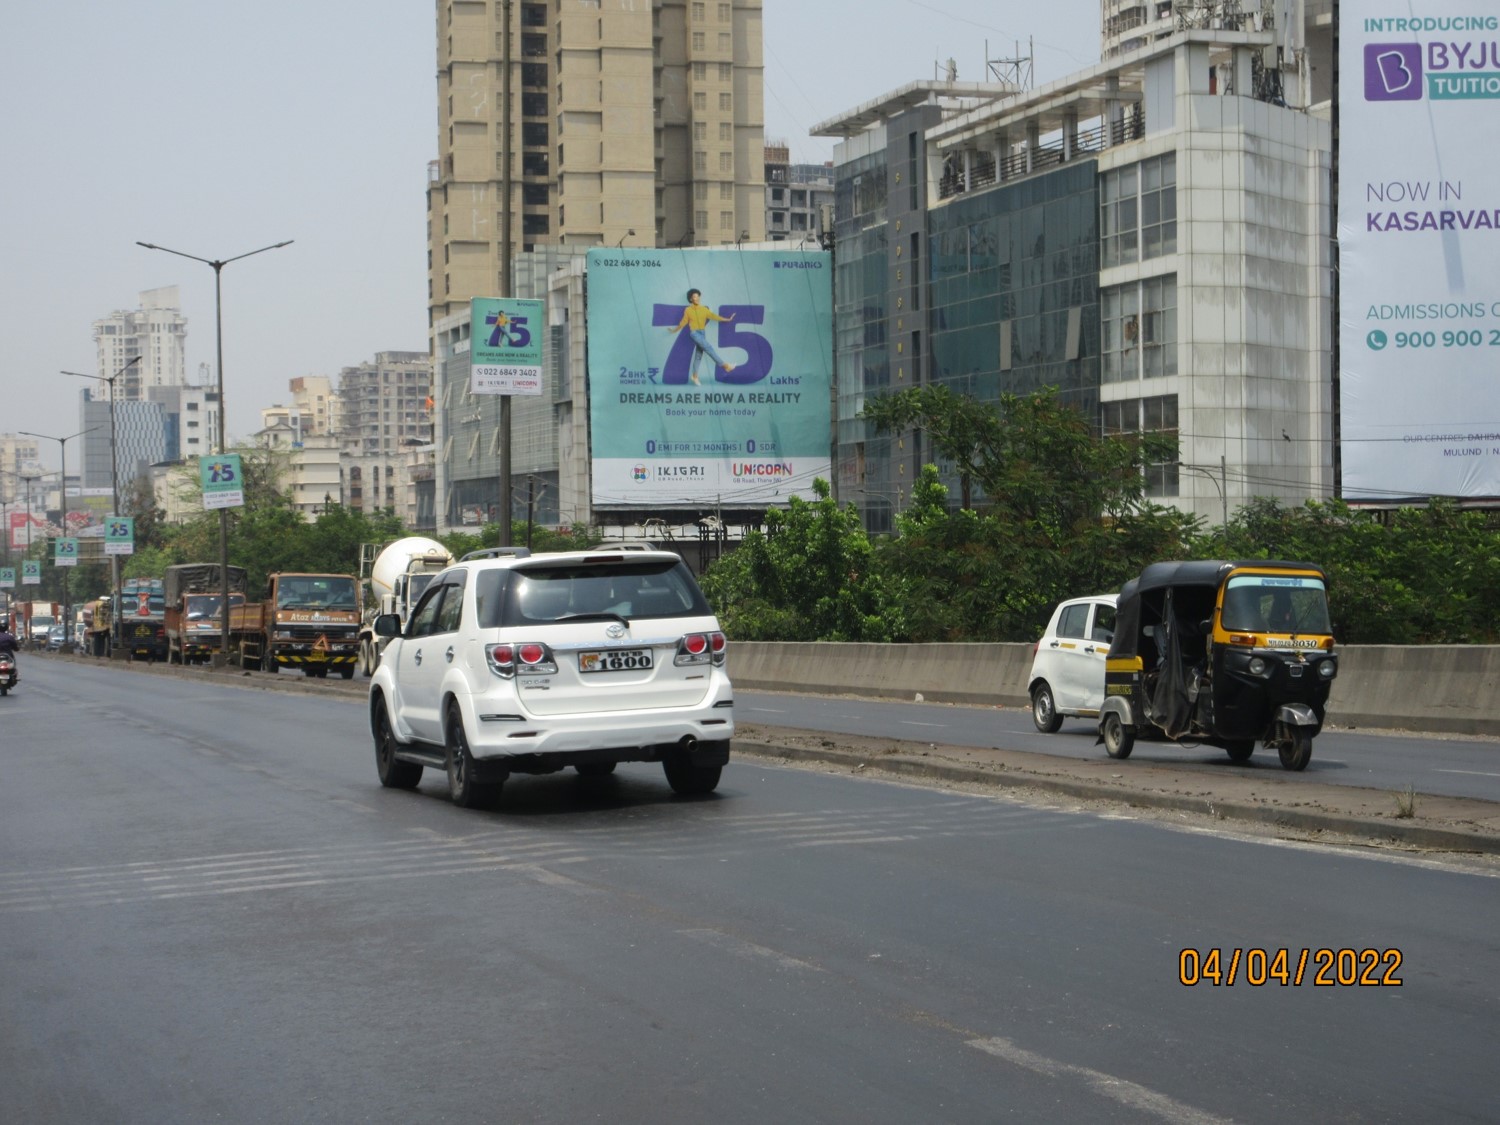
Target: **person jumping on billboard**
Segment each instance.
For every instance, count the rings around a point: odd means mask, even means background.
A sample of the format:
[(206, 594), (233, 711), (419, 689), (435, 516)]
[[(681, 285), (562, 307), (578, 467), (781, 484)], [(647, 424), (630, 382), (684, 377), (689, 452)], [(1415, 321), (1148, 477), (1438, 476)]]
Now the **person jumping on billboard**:
[(734, 321), (734, 313), (726, 318), (716, 314), (708, 307), (700, 303), (701, 293), (697, 288), (688, 290), (686, 296), (688, 304), (678, 325), (667, 330), (673, 334), (686, 326), (695, 345), (690, 367), (690, 376), (692, 384), (700, 384), (698, 373), (700, 359), (705, 353), (727, 373), (734, 371), (734, 366), (723, 359), (706, 337), (706, 326), (710, 320), (726, 323)]

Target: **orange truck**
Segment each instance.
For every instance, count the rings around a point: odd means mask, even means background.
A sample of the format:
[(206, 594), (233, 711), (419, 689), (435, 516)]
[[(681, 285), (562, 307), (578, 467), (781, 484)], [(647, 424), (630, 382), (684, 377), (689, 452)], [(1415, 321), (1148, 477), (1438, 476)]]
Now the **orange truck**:
[(246, 572), (242, 567), (229, 566), (223, 573), (218, 563), (189, 563), (169, 566), (164, 573), (165, 608), (164, 621), (168, 663), (188, 664), (208, 661), (220, 650), (223, 624), (222, 609), (224, 573), (228, 574), (231, 607), (245, 604)]
[(277, 673), (285, 668), (300, 669), (309, 677), (325, 678), (331, 669), (350, 680), (355, 672), (361, 622), (359, 583), (353, 574), (286, 573), (269, 575), (264, 600), (231, 607), (229, 652), (236, 654), (242, 667)]

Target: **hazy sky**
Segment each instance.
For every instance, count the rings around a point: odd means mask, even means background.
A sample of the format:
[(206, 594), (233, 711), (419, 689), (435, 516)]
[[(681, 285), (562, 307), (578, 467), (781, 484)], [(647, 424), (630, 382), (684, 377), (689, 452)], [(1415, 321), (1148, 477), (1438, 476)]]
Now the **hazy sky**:
[[(289, 399), (287, 381), (299, 375), (329, 375), (385, 350), (426, 350), (425, 186), (428, 162), (436, 158), (435, 7), (431, 0), (136, 0), (81, 0), (70, 5), (10, 2), (0, 13), (0, 432), (32, 431), (64, 438), (79, 430), (78, 391), (96, 383), (58, 373), (95, 370), (91, 322), (116, 310), (136, 308), (142, 290), (177, 284), (186, 318), (188, 378), (214, 361), (214, 274), (210, 266), (135, 246), (137, 239), (221, 261), (290, 238), (293, 245), (227, 265), (222, 272), (226, 395), (231, 437), (244, 437), (258, 427), (259, 409)], [(961, 81), (983, 80), (986, 56), (1005, 59), (1034, 37), (1035, 84), (1051, 82), (1098, 60), (1098, 0), (1000, 4), (992, 0), (764, 0), (766, 137), (789, 142), (795, 161), (831, 159), (832, 140), (807, 137), (810, 126), (934, 71), (951, 56)], [(43, 460), (56, 468), (59, 443), (43, 442)]]

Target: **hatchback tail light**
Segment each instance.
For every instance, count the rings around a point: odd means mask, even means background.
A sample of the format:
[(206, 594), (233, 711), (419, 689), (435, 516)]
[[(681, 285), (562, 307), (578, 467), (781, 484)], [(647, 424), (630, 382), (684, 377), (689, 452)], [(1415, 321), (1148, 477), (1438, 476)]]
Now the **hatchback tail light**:
[(727, 640), (722, 632), (688, 634), (680, 639), (674, 661), (676, 666), (688, 666), (704, 664), (723, 665), (726, 657)]
[(558, 668), (555, 659), (548, 646), (539, 642), (507, 642), (485, 645), (486, 658), (492, 672), (504, 678), (512, 678), (519, 672), (530, 675), (546, 675), (557, 674)]

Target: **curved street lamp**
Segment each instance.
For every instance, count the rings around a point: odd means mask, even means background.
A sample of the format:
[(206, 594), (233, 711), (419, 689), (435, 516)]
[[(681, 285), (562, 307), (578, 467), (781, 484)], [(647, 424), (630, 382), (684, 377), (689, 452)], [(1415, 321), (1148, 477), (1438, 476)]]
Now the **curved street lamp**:
[[(217, 432), (218, 454), (226, 453), (226, 407), (224, 394), (221, 277), (223, 267), (231, 262), (289, 245), (295, 240), (286, 240), (225, 259), (213, 260), (147, 242), (137, 241), (137, 245), (183, 257), (209, 265), (214, 271), (215, 281), (216, 333), (218, 420)], [(214, 667), (221, 667), (227, 663), (229, 634), (230, 598), (228, 567), (228, 508), (219, 508), (221, 587), (221, 631), (219, 652), (214, 658)]]
[[(62, 374), (93, 379), (104, 383), (109, 387), (110, 405), (110, 437), (113, 516), (121, 516), (118, 484), (117, 415), (116, 405), (118, 398), (115, 388), (115, 381), (143, 358), (138, 354), (130, 360), (112, 375), (108, 376), (62, 370)], [(120, 616), (120, 568), (119, 556), (111, 554), (111, 599), (112, 603), (111, 632), (117, 629)]]
[[(17, 431), (21, 435), (59, 441), (60, 447), (60, 507), (61, 511), (60, 522), (62, 536), (66, 538), (68, 530), (66, 520), (67, 513), (66, 500), (66, 443), (74, 438), (82, 436), (99, 428), (95, 426), (64, 437), (59, 437), (27, 431)], [(71, 639), (72, 631), (69, 586), (69, 568), (63, 566), (63, 624), (66, 631), (65, 650), (71, 651), (72, 643)], [(29, 542), (29, 522), (28, 524), (28, 544)]]
[(1213, 483), (1221, 499), (1222, 515), (1222, 532), (1227, 543), (1228, 524), (1227, 501), (1227, 477), (1225, 465), (1225, 457), (1221, 455), (1217, 479), (1210, 468), (1178, 461), (1177, 467), (1201, 473)]

